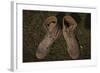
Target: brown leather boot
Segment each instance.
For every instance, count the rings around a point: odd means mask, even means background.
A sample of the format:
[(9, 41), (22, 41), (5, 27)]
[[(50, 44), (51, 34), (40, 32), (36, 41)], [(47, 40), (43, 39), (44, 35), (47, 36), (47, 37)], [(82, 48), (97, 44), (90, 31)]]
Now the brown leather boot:
[(49, 46), (53, 44), (53, 43), (58, 37), (59, 35), (60, 37), (61, 32), (62, 31), (57, 28), (57, 18), (55, 16), (51, 16), (47, 18), (43, 25), (44, 25), (45, 30), (46, 28), (47, 33), (44, 38), (40, 43), (36, 52), (36, 57), (39, 59), (44, 59), (47, 55), (49, 51)]
[(63, 20), (63, 35), (66, 41), (67, 45), (68, 49), (67, 47), (68, 51), (68, 52), (71, 58), (74, 59), (78, 59), (80, 54), (79, 50), (79, 46), (77, 40), (76, 40), (74, 32), (75, 32), (75, 28), (77, 27), (77, 24), (75, 20), (70, 16), (65, 16)]

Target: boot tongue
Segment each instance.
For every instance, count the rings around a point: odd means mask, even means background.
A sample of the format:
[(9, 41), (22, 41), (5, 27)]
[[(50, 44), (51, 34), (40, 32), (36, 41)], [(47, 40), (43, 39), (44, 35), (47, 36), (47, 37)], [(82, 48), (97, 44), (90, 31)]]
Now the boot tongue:
[(48, 28), (51, 33), (54, 28), (55, 28), (56, 24), (55, 23), (51, 23)]

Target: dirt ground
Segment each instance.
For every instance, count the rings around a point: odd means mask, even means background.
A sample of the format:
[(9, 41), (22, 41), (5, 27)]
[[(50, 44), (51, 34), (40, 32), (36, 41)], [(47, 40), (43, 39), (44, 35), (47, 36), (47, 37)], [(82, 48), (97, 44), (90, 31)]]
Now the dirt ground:
[[(72, 60), (67, 51), (67, 47), (66, 42), (64, 39), (63, 35), (61, 35), (61, 37), (54, 42), (49, 48), (50, 48), (50, 52), (45, 59), (41, 60), (38, 60), (35, 55), (36, 51), (37, 48), (39, 44), (43, 39), (46, 34), (46, 32), (43, 26), (43, 23), (48, 16), (57, 15), (58, 12), (42, 11), (37, 11), (27, 10), (23, 10), (23, 62), (33, 62), (48, 61), (55, 61)], [(77, 29), (75, 34), (79, 44), (80, 50), (81, 55), (79, 60), (91, 59), (91, 14), (87, 13), (71, 13), (72, 17), (76, 20), (78, 24)]]

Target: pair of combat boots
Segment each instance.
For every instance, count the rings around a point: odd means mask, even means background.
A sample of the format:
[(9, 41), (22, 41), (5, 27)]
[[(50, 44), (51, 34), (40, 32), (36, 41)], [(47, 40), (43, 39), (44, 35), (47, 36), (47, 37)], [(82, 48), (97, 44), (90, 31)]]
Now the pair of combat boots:
[(74, 33), (77, 26), (77, 24), (73, 17), (69, 16), (71, 15), (65, 15), (67, 16), (63, 16), (62, 21), (62, 25), (60, 22), (61, 27), (63, 28), (61, 30), (58, 26), (59, 24), (58, 22), (57, 24), (58, 20), (56, 16), (51, 16), (46, 19), (43, 25), (44, 25), (44, 27), (47, 32), (47, 33), (44, 38), (40, 43), (36, 52), (36, 57), (39, 59), (44, 59), (46, 57), (50, 50), (49, 48), (53, 43), (55, 40), (59, 38), (62, 33), (63, 33), (64, 38), (66, 42), (67, 48), (65, 49), (67, 49), (69, 54), (72, 59), (78, 59), (80, 55), (78, 42), (77, 41), (75, 37), (75, 33)]

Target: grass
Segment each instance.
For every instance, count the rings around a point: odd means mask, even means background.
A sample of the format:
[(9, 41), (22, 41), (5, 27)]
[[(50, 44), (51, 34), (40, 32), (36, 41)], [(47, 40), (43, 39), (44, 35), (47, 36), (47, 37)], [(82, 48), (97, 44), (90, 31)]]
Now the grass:
[[(46, 32), (43, 26), (43, 23), (48, 16), (56, 15), (57, 13), (58, 12), (39, 11), (33, 11), (27, 10), (23, 10), (23, 62), (33, 62), (48, 61), (55, 61), (68, 60), (72, 60), (67, 52), (67, 46), (64, 39), (63, 35), (52, 44), (53, 45), (48, 48), (50, 48), (50, 52), (46, 58), (42, 60), (38, 60), (35, 55), (36, 50), (39, 44), (44, 37), (46, 33)], [(91, 34), (90, 26), (86, 28), (85, 26), (87, 26), (91, 24), (89, 23), (87, 24), (86, 20), (86, 16), (90, 14), (84, 13), (74, 13), (74, 15), (78, 14), (79, 15), (81, 19), (79, 23), (78, 24), (76, 32), (76, 35), (80, 46), (81, 58), (79, 59), (90, 59), (91, 57), (91, 36), (90, 32)], [(76, 17), (79, 19), (77, 16)]]

